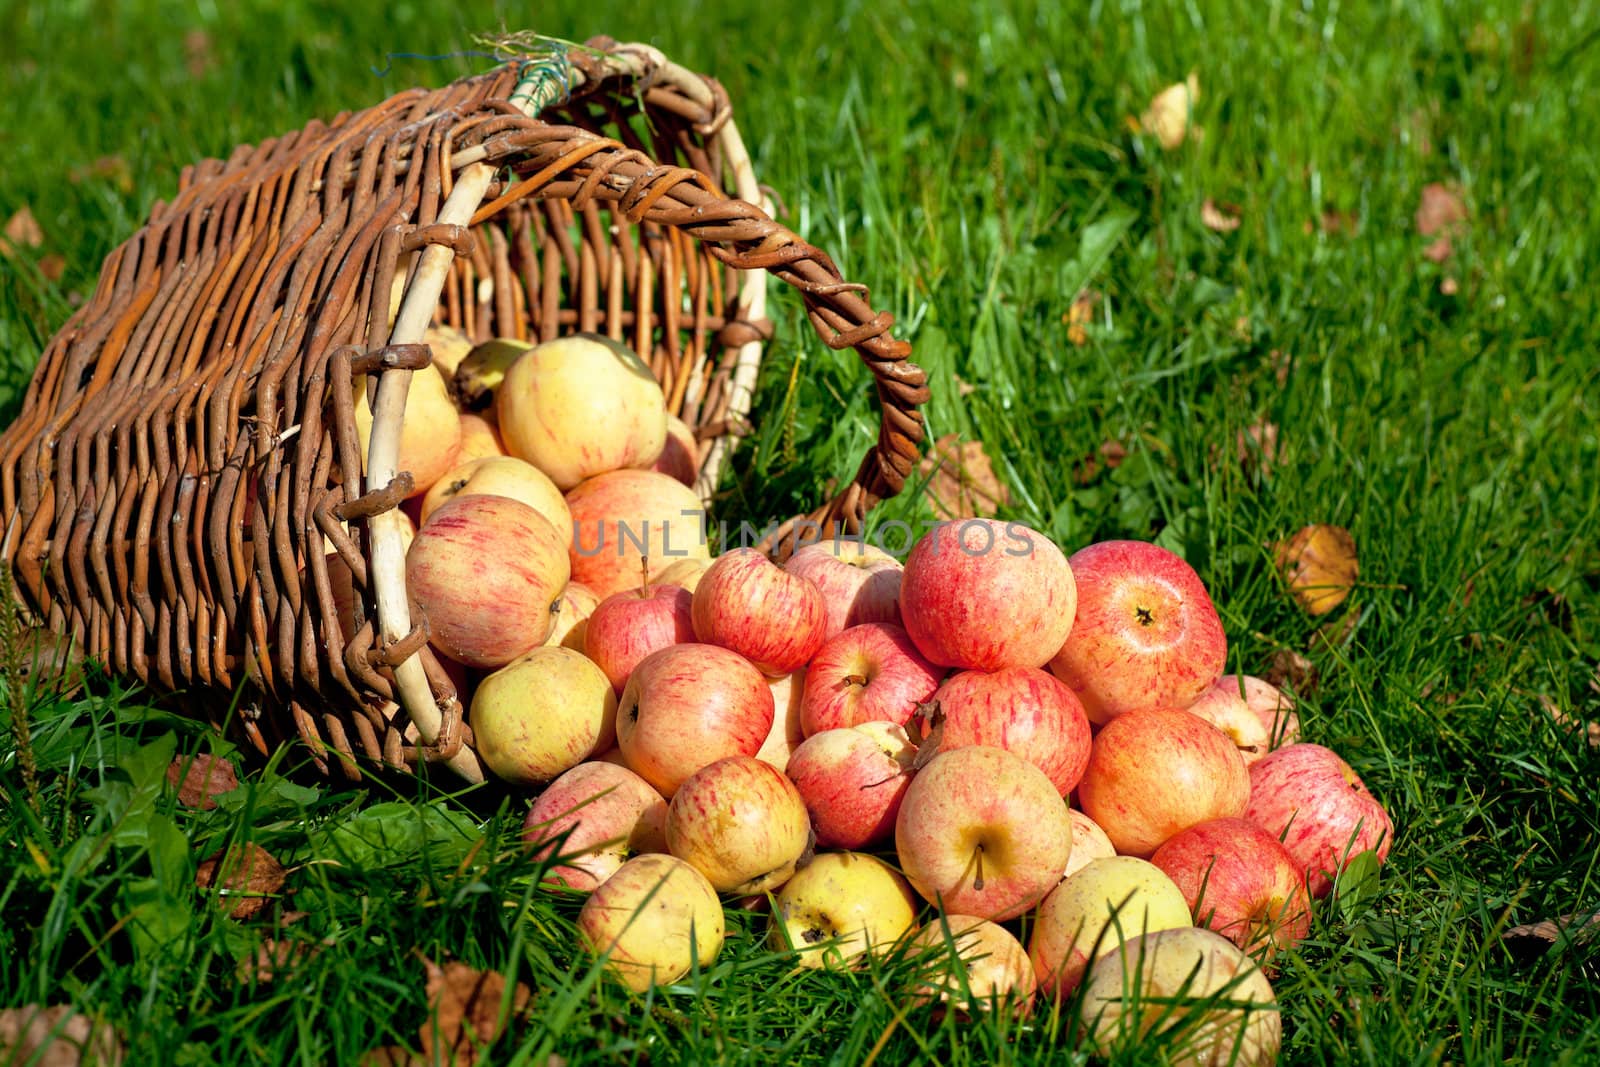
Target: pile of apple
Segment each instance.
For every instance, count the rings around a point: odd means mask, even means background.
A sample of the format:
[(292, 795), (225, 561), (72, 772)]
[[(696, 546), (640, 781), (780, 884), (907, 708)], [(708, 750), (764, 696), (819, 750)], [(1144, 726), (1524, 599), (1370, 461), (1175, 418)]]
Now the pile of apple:
[[(578, 931), (616, 979), (635, 990), (675, 981), (715, 958), (725, 933), (723, 906), (771, 906), (771, 945), (807, 967), (851, 967), (870, 954), (901, 953), (918, 961), (907, 997), (968, 1010), (1074, 1003), (1096, 1048), (1145, 1039), (1172, 1020), (1174, 996), (1191, 1005), (1185, 1058), (1265, 1064), (1275, 1059), (1281, 1034), (1268, 974), (1273, 956), (1307, 935), (1312, 909), (1355, 854), (1387, 855), (1392, 829), (1387, 813), (1338, 754), (1300, 741), (1290, 700), (1260, 679), (1225, 674), (1225, 631), (1205, 586), (1183, 559), (1151, 543), (1094, 543), (1068, 557), (1046, 536), (1021, 524), (975, 518), (936, 525), (915, 542), (904, 563), (859, 540), (808, 544), (781, 567), (748, 547), (709, 559), (700, 505), (684, 483), (694, 472), (694, 441), (673, 479), (660, 387), (626, 348), (583, 337), (493, 353), (493, 443), (508, 453), (444, 471), (424, 497), (407, 562), (408, 591), (462, 684), (475, 749), (492, 773), (538, 790), (523, 833), (555, 884), (586, 893)], [(461, 371), (486, 363), (475, 349)]]

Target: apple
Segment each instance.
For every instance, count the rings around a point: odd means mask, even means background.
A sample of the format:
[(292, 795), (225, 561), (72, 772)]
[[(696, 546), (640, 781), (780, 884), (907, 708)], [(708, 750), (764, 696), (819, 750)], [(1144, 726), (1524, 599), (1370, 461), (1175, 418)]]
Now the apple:
[(595, 593), (582, 583), (569, 581), (558, 603), (556, 618), (545, 644), (566, 647), (582, 652), (587, 631), (587, 620), (600, 599)]
[(1091, 861), (1053, 889), (1038, 908), (1028, 951), (1044, 994), (1060, 1000), (1076, 990), (1089, 964), (1128, 939), (1150, 931), (1191, 925), (1191, 910), (1180, 888), (1162, 871), (1148, 861), (1132, 857), (1111, 856)]
[(809, 578), (822, 593), (827, 607), (826, 639), (830, 639), (849, 627), (870, 623), (900, 624), (899, 596), (903, 568), (899, 561), (881, 549), (860, 540), (834, 539), (801, 546), (783, 566), (787, 572)]
[(1234, 744), (1210, 723), (1184, 710), (1155, 709), (1123, 713), (1102, 727), (1092, 746), (1089, 762), (1076, 793), (1081, 809), (1104, 829), (1119, 854), (1148, 857), (1167, 839), (1192, 825), (1212, 819), (1243, 815), (1250, 796), (1250, 774)]
[(984, 746), (969, 746), (937, 754), (916, 774), (903, 797), (895, 828), (896, 848), (903, 872), (925, 899), (943, 909), (999, 921), (1016, 917), (1035, 905), (1058, 880), (1070, 856), (1072, 829), (1065, 804), (1043, 771), (1005, 750)]
[(444, 654), (473, 668), (495, 669), (543, 643), (553, 627), (558, 604), (569, 578), (567, 551), (560, 535), (544, 517), (524, 503), (498, 495), (464, 496), (441, 506), (416, 536), (406, 556), (406, 591), (419, 616), (414, 621), (428, 625), (430, 641)]
[(670, 646), (647, 656), (634, 669), (618, 703), (617, 726), (618, 745), (627, 764), (665, 796), (671, 797), (682, 781), (706, 765), (727, 756), (755, 756), (771, 729), (774, 713), (772, 694), (766, 678), (742, 656), (717, 646), (691, 643)]
[(1252, 676), (1225, 676), (1219, 681), (1219, 685), (1230, 683), (1230, 679), (1237, 677), (1246, 704), (1260, 719), (1266, 728), (1273, 750), (1299, 741), (1299, 722), (1293, 699), (1268, 682)]
[(802, 967), (835, 969), (868, 953), (889, 948), (914, 928), (918, 901), (905, 879), (880, 859), (851, 851), (821, 854), (796, 872), (778, 892), (768, 941), (775, 950), (796, 950)]
[(1115, 848), (1102, 828), (1084, 813), (1076, 809), (1068, 809), (1073, 828), (1073, 843), (1072, 852), (1063, 876), (1068, 878), (1096, 859), (1109, 858), (1116, 855)]
[(468, 412), (460, 415), (460, 444), (457, 459), (458, 466), (474, 459), (505, 456), (506, 452), (492, 421), (481, 414)]
[(1005, 928), (977, 916), (949, 913), (930, 921), (913, 936), (907, 951), (919, 977), (910, 994), (915, 1003), (940, 1002), (966, 1014), (1008, 1004), (1019, 1016), (1030, 1012), (1036, 989), (1035, 972), (1021, 943)]
[(814, 734), (795, 749), (786, 771), (799, 791), (810, 814), (819, 848), (864, 849), (891, 839), (901, 804), (911, 782), (916, 750), (903, 727), (892, 723), (875, 721)]
[(702, 576), (692, 597), (693, 630), (700, 641), (737, 651), (768, 676), (788, 675), (807, 665), (821, 646), (826, 622), (826, 607), (820, 592), (810, 580), (789, 574), (756, 549), (738, 548), (721, 555)]
[(1327, 897), (1337, 876), (1353, 856), (1373, 850), (1381, 864), (1387, 857), (1393, 837), (1393, 824), (1383, 805), (1372, 795), (1355, 771), (1337, 754), (1323, 746), (1301, 742), (1278, 749), (1250, 768), (1250, 794), (1245, 816), (1263, 826), (1272, 836), (1280, 839), (1306, 877), (1313, 898)]
[(571, 570), (573, 578), (591, 587), (603, 597), (638, 585), (642, 559), (647, 561), (651, 581), (673, 563), (686, 558), (708, 559), (704, 507), (693, 491), (670, 477), (652, 471), (618, 470), (592, 477), (568, 492), (567, 501), (572, 518)]
[(921, 703), (929, 699), (936, 690), (945, 671), (926, 661), (903, 629), (892, 623), (868, 623), (848, 628), (824, 643), (811, 659), (801, 703), (801, 727), (806, 736), (871, 721), (882, 721), (905, 725)]
[(588, 951), (604, 956), (608, 973), (629, 989), (642, 993), (655, 984), (668, 984), (713, 961), (719, 953), (726, 929), (722, 905), (710, 883), (690, 865), (668, 854), (646, 854), (628, 860), (586, 898), (576, 922), (580, 937)]
[(521, 460), (504, 456), (475, 459), (458, 465), (440, 478), (422, 499), (420, 517), (423, 525), (441, 504), (461, 496), (491, 494), (519, 500), (542, 514), (562, 536), (566, 545), (570, 546), (572, 533), (571, 515), (562, 492), (538, 469)]
[(1165, 872), (1182, 891), (1196, 923), (1228, 937), (1248, 954), (1264, 963), (1276, 952), (1293, 947), (1308, 934), (1311, 920), (1310, 907), (1301, 868), (1278, 840), (1258, 824), (1246, 818), (1224, 818), (1200, 823), (1172, 837), (1154, 852), (1150, 862)]
[[(1228, 737), (1239, 752), (1247, 767), (1267, 754), (1271, 746), (1269, 727), (1247, 704), (1241, 695), (1236, 677), (1225, 675), (1185, 709), (1209, 722)], [(1226, 684), (1229, 679), (1235, 679), (1230, 689)]]
[(794, 751), (804, 739), (800, 719), (801, 697), (806, 673), (803, 669), (792, 674), (768, 679), (774, 702), (774, 720), (767, 737), (755, 756), (785, 773)]
[(1042, 534), (1019, 523), (980, 519), (938, 524), (914, 545), (905, 564), (900, 593), (901, 620), (915, 645), (929, 661), (942, 666), (976, 669), (1044, 666), (1061, 647), (1073, 627), (1077, 599), (1073, 570), (1059, 548)]
[(669, 413), (666, 419), (666, 435), (662, 451), (647, 468), (667, 475), (690, 487), (695, 484), (699, 467), (699, 446), (693, 431), (678, 417)]
[(678, 558), (654, 574), (654, 580), (659, 583), (679, 585), (693, 593), (698, 585), (700, 578), (710, 566), (709, 558), (700, 557)]
[(1077, 785), (1088, 762), (1091, 745), (1090, 727), (1081, 704), (1069, 688), (1047, 672), (1036, 668), (1005, 668), (994, 671), (961, 670), (945, 680), (931, 698), (936, 710), (929, 715), (939, 720), (939, 752), (967, 745), (988, 745), (1012, 752), (1043, 770), (1062, 797)]
[(532, 846), (535, 859), (559, 857), (567, 862), (549, 867), (544, 880), (583, 890), (592, 890), (612, 875), (632, 853), (665, 852), (666, 802), (652, 786), (633, 772), (610, 762), (592, 761), (577, 765), (553, 781), (535, 801), (525, 818), (522, 839)]
[(1281, 1045), (1281, 1021), (1272, 987), (1257, 965), (1226, 939), (1210, 930), (1189, 927), (1157, 931), (1135, 938), (1095, 962), (1086, 978), (1078, 1017), (1094, 1054), (1103, 1059), (1153, 1061), (1195, 1067), (1227, 1064), (1242, 1067), (1268, 1067), (1275, 1062)]
[(476, 751), (490, 771), (506, 781), (521, 784), (546, 783), (611, 746), (615, 740), (616, 695), (600, 669), (580, 653), (563, 647), (539, 647), (483, 678), (475, 691), (468, 715)]
[(657, 380), (632, 349), (608, 338), (586, 333), (550, 340), (525, 352), (511, 364), (495, 392), (495, 408), (501, 436), (509, 453), (540, 468), (565, 491), (596, 475), (653, 463), (663, 450), (667, 431), (665, 400)]
[(669, 851), (698, 869), (719, 892), (737, 896), (761, 893), (785, 883), (810, 845), (810, 826), (804, 802), (794, 784), (773, 766), (749, 756), (730, 756), (708, 764), (684, 780), (674, 794), (667, 810), (666, 837)]
[(1092, 722), (1100, 725), (1133, 708), (1188, 706), (1219, 679), (1226, 661), (1226, 641), (1220, 618), (1200, 578), (1183, 559), (1154, 543), (1120, 540), (1095, 543), (1080, 550), (1069, 559), (1078, 588), (1078, 610), (1071, 634), (1050, 661), (1050, 669), (1079, 695)]
[(459, 328), (443, 325), (430, 325), (424, 331), (422, 341), (430, 347), (433, 367), (437, 368), (446, 382), (451, 380), (457, 367), (473, 346), (467, 334)]
[(618, 693), (622, 691), (631, 672), (647, 654), (675, 644), (693, 642), (695, 637), (690, 613), (691, 595), (683, 587), (658, 584), (613, 594), (605, 599), (591, 612), (586, 629), (584, 651), (605, 673)]
[[(461, 433), (459, 417), (439, 368), (431, 365), (412, 372), (402, 421), (397, 470), (410, 472), (413, 480), (411, 497), (420, 496), (457, 463)], [(354, 414), (363, 472), (366, 473), (373, 419), (367, 398), (365, 375), (354, 381), (355, 403)]]

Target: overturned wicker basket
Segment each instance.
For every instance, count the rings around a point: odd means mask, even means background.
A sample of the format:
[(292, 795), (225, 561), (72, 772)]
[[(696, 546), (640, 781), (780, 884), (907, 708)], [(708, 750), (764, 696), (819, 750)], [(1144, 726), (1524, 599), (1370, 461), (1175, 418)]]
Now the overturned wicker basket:
[[(107, 259), (95, 294), (49, 342), (16, 421), (0, 439), (6, 558), (26, 609), (114, 670), (176, 694), (220, 728), (235, 727), (262, 754), (298, 735), (321, 767), (360, 778), (359, 756), (397, 766), (440, 760), (471, 780), (482, 776), (453, 686), (426, 646), (426, 621), (412, 619), (405, 592), (400, 511), (411, 476), (396, 469), (401, 422), (412, 372), (432, 358), (423, 333), (432, 322), (461, 327), (474, 341), (500, 335), (541, 340), (584, 329), (630, 342), (658, 376), (671, 406), (702, 441), (698, 491), (708, 500), (751, 399), (764, 338), (767, 272), (796, 288), (818, 333), (833, 348), (854, 347), (873, 374), (882, 412), (881, 435), (846, 489), (802, 521), (808, 531), (858, 530), (867, 508), (900, 490), (922, 443), (925, 377), (860, 286), (844, 282), (829, 257), (769, 218), (721, 86), (671, 63), (653, 48), (598, 39), (581, 48), (519, 60), (432, 92), (419, 89), (184, 171), (177, 197)], [(329, 581), (323, 537), (332, 542), (356, 578), (356, 633), (345, 641)], [(366, 371), (376, 383), (367, 477), (363, 482), (351, 380)], [(791, 519), (770, 548), (781, 555), (799, 529)], [(390, 295), (400, 271), (407, 271), (397, 316)]]

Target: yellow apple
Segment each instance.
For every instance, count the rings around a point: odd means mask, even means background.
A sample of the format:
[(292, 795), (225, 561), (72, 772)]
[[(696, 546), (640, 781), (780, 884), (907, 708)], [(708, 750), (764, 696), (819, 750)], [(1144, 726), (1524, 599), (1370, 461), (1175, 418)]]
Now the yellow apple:
[[(424, 494), (433, 484), (456, 464), (460, 446), (461, 429), (459, 415), (451, 400), (445, 381), (437, 367), (429, 366), (413, 372), (404, 412), (397, 469), (411, 472), (413, 480), (412, 496)], [(354, 413), (364, 473), (366, 469), (372, 426), (372, 415), (367, 401), (365, 379), (355, 381), (356, 404)]]
[(581, 937), (588, 950), (605, 957), (609, 974), (632, 991), (644, 992), (654, 984), (666, 984), (684, 977), (693, 967), (710, 965), (720, 950), (726, 929), (722, 905), (710, 883), (690, 865), (670, 855), (651, 853), (629, 860), (588, 896), (576, 922)]
[(423, 524), (439, 506), (457, 497), (484, 494), (508, 497), (527, 504), (546, 518), (562, 537), (564, 543), (570, 548), (572, 535), (571, 515), (562, 493), (546, 475), (528, 463), (511, 457), (489, 457), (470, 461), (452, 469), (430, 489), (420, 505)]
[(616, 695), (604, 673), (582, 654), (563, 647), (539, 647), (484, 678), (474, 694), (468, 714), (476, 749), (486, 766), (503, 780), (521, 784), (546, 783), (611, 747), (615, 740)]
[(885, 949), (913, 930), (918, 902), (915, 894), (903, 877), (879, 859), (862, 853), (839, 852), (820, 854), (787, 881), (778, 893), (769, 938), (773, 948), (797, 950), (801, 966), (835, 969), (868, 952)]

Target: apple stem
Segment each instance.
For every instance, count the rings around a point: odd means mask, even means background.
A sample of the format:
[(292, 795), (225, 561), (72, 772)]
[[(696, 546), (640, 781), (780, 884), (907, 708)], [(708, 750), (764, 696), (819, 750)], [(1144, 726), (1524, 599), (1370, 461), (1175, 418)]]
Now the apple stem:
[(864, 687), (868, 684), (868, 680), (863, 674), (852, 674), (846, 676), (844, 680), (846, 684), (859, 687)]
[(975, 846), (976, 874), (973, 885), (974, 890), (981, 891), (984, 889), (984, 881), (982, 864), (983, 854), (983, 846), (980, 844)]
[(641, 581), (638, 594), (641, 599), (648, 599), (648, 580), (649, 572), (648, 561), (649, 557), (646, 555), (641, 555), (640, 561)]

